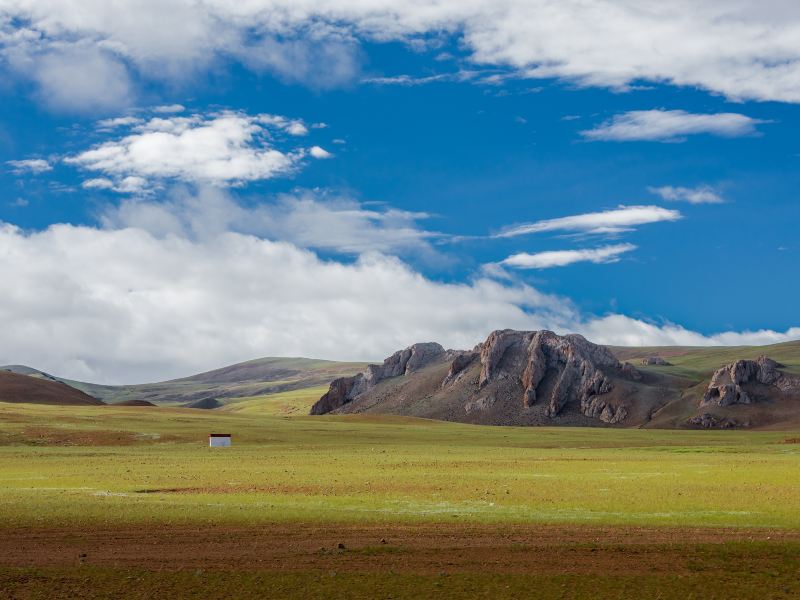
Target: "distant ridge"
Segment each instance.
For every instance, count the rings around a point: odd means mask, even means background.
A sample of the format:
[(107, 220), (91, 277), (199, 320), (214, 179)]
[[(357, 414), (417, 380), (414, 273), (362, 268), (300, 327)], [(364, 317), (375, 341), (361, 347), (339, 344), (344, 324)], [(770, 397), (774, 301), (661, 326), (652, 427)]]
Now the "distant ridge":
[(235, 364), (182, 378), (162, 382), (128, 385), (104, 385), (61, 378), (25, 365), (11, 365), (0, 368), (9, 371), (34, 378), (63, 383), (109, 404), (117, 404), (133, 401), (144, 401), (156, 405), (180, 406), (197, 404), (205, 408), (216, 408), (232, 400), (326, 385), (334, 378), (353, 374), (364, 368), (366, 364), (291, 357), (267, 357)]

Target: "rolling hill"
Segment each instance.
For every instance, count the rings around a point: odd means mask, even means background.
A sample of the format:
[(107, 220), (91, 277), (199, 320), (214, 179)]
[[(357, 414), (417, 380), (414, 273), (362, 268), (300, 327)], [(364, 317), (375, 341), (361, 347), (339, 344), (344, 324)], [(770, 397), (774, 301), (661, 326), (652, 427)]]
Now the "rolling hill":
[(188, 377), (162, 382), (131, 385), (103, 385), (65, 379), (24, 365), (8, 365), (0, 369), (40, 380), (62, 383), (109, 404), (113, 404), (145, 401), (156, 405), (185, 406), (204, 408), (214, 408), (245, 400), (251, 402), (265, 396), (326, 385), (333, 379), (354, 373), (364, 368), (364, 364), (301, 358), (262, 358), (228, 366)]
[(63, 405), (103, 405), (103, 402), (61, 382), (40, 377), (21, 374), (0, 370), (0, 402)]

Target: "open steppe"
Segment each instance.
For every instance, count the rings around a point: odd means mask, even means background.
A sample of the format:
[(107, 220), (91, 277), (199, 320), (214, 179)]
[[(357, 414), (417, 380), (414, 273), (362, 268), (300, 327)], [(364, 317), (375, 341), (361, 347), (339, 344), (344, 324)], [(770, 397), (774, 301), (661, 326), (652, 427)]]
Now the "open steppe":
[[(152, 407), (0, 405), (0, 588), (8, 598), (86, 597), (176, 597), (237, 598), (281, 597), (416, 598), (420, 597), (551, 598), (788, 598), (800, 596), (800, 433), (767, 431), (667, 431), (638, 429), (486, 427), (375, 415), (307, 417), (276, 416), (313, 401), (318, 390), (284, 395), (262, 411), (244, 402), (216, 411)], [(233, 448), (209, 449), (206, 438), (209, 432), (233, 433)]]

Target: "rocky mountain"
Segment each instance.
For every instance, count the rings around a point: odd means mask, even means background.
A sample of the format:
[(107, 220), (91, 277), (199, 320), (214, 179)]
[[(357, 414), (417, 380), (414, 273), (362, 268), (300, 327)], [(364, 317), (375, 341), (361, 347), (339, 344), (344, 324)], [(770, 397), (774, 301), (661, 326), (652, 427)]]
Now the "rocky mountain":
[(416, 344), (393, 354), (380, 365), (371, 365), (358, 375), (334, 380), (328, 392), (312, 407), (312, 414), (360, 412), (384, 412), (487, 424), (545, 424), (551, 422), (562, 424), (618, 424), (639, 416), (627, 398), (642, 379), (642, 374), (630, 364), (623, 364), (606, 348), (592, 343), (579, 335), (559, 336), (549, 331), (525, 331), (503, 330), (493, 332), (484, 343), (469, 351), (446, 350), (436, 343)]
[[(771, 427), (800, 422), (800, 377), (778, 371), (779, 363), (765, 357), (736, 360), (710, 373), (691, 369), (683, 357), (710, 359), (721, 349), (648, 349), (619, 351), (592, 343), (578, 334), (560, 336), (550, 331), (528, 331), (497, 330), (472, 350), (446, 350), (437, 343), (417, 343), (388, 357), (382, 364), (370, 365), (356, 375), (336, 379), (312, 409), (310, 414), (382, 413), (495, 425), (561, 425), (692, 428)], [(636, 361), (640, 368), (620, 360), (620, 354)], [(664, 354), (683, 364), (675, 366), (663, 358)], [(749, 404), (747, 414), (740, 410)]]

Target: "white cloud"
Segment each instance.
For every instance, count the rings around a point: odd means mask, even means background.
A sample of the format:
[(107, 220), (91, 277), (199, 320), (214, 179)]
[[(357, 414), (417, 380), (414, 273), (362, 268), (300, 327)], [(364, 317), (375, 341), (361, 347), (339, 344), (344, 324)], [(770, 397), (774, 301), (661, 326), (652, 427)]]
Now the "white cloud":
[(82, 187), (85, 189), (114, 189), (114, 182), (109, 179), (105, 178), (91, 178), (93, 179), (86, 180), (82, 182)]
[(580, 262), (591, 262), (596, 264), (618, 262), (622, 254), (636, 249), (635, 245), (626, 243), (626, 244), (611, 245), (598, 248), (590, 249), (547, 251), (536, 253), (521, 253), (515, 254), (503, 260), (500, 264), (521, 269), (542, 269), (565, 266)]
[(683, 217), (679, 211), (667, 209), (657, 206), (627, 206), (621, 205), (615, 209), (598, 212), (575, 215), (516, 225), (505, 229), (493, 236), (497, 238), (506, 238), (535, 233), (554, 231), (564, 231), (591, 234), (601, 234), (618, 233), (630, 230), (636, 226), (665, 221), (675, 221)]
[(354, 200), (317, 194), (307, 191), (280, 195), (273, 201), (246, 207), (222, 190), (206, 187), (195, 195), (182, 190), (175, 191), (168, 201), (133, 199), (105, 209), (99, 217), (106, 228), (116, 229), (133, 227), (145, 230), (159, 237), (175, 235), (192, 239), (206, 239), (229, 231), (289, 242), (300, 247), (354, 255), (371, 252), (395, 253), (413, 251), (433, 255), (430, 241), (440, 238), (441, 234), (423, 229), (417, 223), (428, 218), (427, 214), (397, 210), (389, 207), (369, 209)]
[(112, 52), (104, 48), (88, 44), (76, 44), (57, 42), (43, 49), (28, 45), (8, 49), (3, 53), (13, 72), (30, 79), (37, 85), (38, 95), (44, 104), (53, 109), (79, 113), (93, 113), (128, 105), (136, 96), (129, 74), (123, 62)]
[(141, 118), (130, 116), (125, 116), (121, 117), (111, 118), (101, 120), (97, 122), (98, 129), (105, 130), (113, 129), (119, 127), (128, 127), (143, 123)]
[[(439, 82), (464, 82), (474, 80), (484, 73), (472, 70), (463, 70), (451, 73), (442, 73), (424, 76), (415, 76), (404, 74), (389, 76), (382, 76), (368, 77), (361, 80), (362, 83), (384, 86), (389, 86), (393, 85), (405, 87), (414, 87)], [(491, 80), (482, 79), (481, 82), (491, 83)]]
[(311, 156), (317, 159), (325, 159), (332, 158), (334, 155), (319, 146), (312, 146), (309, 151)]
[[(706, 0), (700, 5), (692, 0), (626, 2), (622, 0), (441, 0), (435, 3), (392, 0), (319, 0), (311, 3), (294, 0), (257, 0), (242, 3), (229, 0), (163, 0), (159, 2), (82, 0), (1, 0), (0, 5), (0, 42), (7, 52), (60, 52), (65, 45), (84, 44), (114, 55), (115, 60), (152, 79), (174, 80), (211, 67), (220, 58), (233, 57), (252, 69), (269, 71), (288, 81), (323, 87), (345, 84), (357, 76), (360, 63), (358, 41), (403, 41), (428, 48), (432, 37), (457, 36), (475, 64), (508, 67), (527, 77), (560, 78), (581, 84), (622, 89), (643, 81), (695, 86), (732, 98), (800, 102), (800, 6), (787, 0), (768, 0), (759, 3)], [(102, 73), (93, 86), (100, 91), (119, 78)], [(45, 94), (83, 93), (77, 84), (62, 91), (51, 84)]]
[(539, 307), (545, 312), (561, 310), (560, 305), (527, 286), (507, 286), (485, 279), (466, 284), (447, 284), (429, 280), (396, 259), (376, 254), (366, 254), (351, 264), (323, 260), (288, 243), (268, 241), (236, 233), (225, 233), (196, 242), (179, 236), (156, 237), (140, 229), (105, 230), (59, 224), (41, 232), (27, 234), (11, 226), (0, 226), (0, 276), (16, 283), (0, 294), (0, 327), (4, 331), (0, 362), (28, 363), (67, 376), (110, 381), (129, 381), (176, 376), (256, 356), (273, 355), (315, 356), (348, 359), (377, 359), (417, 340), (438, 339), (449, 346), (468, 347), (496, 326), (537, 327), (545, 322), (525, 311)]
[(617, 314), (598, 318), (581, 315), (566, 298), (543, 294), (531, 286), (482, 278), (466, 283), (444, 283), (427, 278), (395, 258), (368, 252), (352, 263), (324, 260), (287, 242), (272, 241), (229, 231), (194, 239), (178, 234), (156, 236), (139, 227), (100, 229), (61, 224), (34, 233), (8, 225), (0, 225), (0, 281), (12, 282), (0, 296), (1, 364), (26, 363), (63, 376), (106, 382), (135, 382), (179, 376), (254, 357), (271, 355), (324, 357), (336, 359), (377, 360), (416, 341), (435, 340), (449, 347), (470, 348), (495, 328), (552, 329), (561, 333), (576, 331), (599, 343), (703, 345), (776, 342), (800, 338), (800, 327), (782, 333), (768, 330), (705, 336), (672, 324), (656, 325)]
[(319, 89), (328, 89), (346, 85), (353, 81), (360, 71), (362, 59), (358, 44), (346, 31), (337, 31), (335, 27), (311, 26), (304, 36), (293, 39), (279, 39), (274, 35), (267, 35), (254, 42), (247, 42), (231, 50), (231, 54), (237, 57), (248, 67), (256, 72), (265, 71), (273, 73), (280, 79), (288, 83), (298, 83)]
[(27, 173), (31, 173), (38, 174), (52, 170), (52, 167), (48, 160), (41, 159), (25, 159), (21, 160), (11, 160), (7, 161), (7, 164), (13, 167), (13, 172), (18, 174)]
[(67, 158), (65, 162), (83, 169), (104, 174), (106, 179), (112, 179), (115, 185), (110, 189), (134, 191), (144, 189), (145, 185), (125, 185), (133, 181), (176, 180), (224, 185), (234, 185), (248, 181), (267, 179), (290, 174), (298, 168), (306, 151), (300, 147), (284, 151), (274, 147), (275, 142), (267, 128), (277, 128), (293, 135), (299, 135), (302, 122), (272, 115), (251, 116), (238, 112), (228, 111), (208, 116), (154, 118), (136, 127), (123, 137), (102, 143), (88, 150)]
[(185, 111), (185, 107), (180, 104), (170, 104), (168, 105), (162, 105), (154, 107), (152, 110), (157, 113), (164, 114), (170, 114), (179, 113)]
[(687, 187), (673, 186), (649, 187), (648, 191), (659, 196), (663, 199), (669, 201), (685, 201), (692, 204), (715, 203), (723, 203), (724, 199), (719, 192), (712, 187), (707, 185), (703, 185), (691, 188)]
[(783, 332), (765, 329), (739, 332), (730, 331), (709, 335), (705, 335), (686, 329), (679, 325), (671, 323), (656, 324), (631, 318), (624, 315), (614, 314), (588, 320), (581, 325), (581, 333), (591, 340), (601, 344), (628, 346), (728, 346), (772, 344), (800, 339), (800, 327), (792, 327)]
[(308, 134), (308, 128), (302, 120), (296, 119), (290, 119), (281, 115), (261, 114), (256, 117), (256, 121), (261, 124), (273, 126), (278, 128), (294, 136), (304, 136)]
[(679, 110), (645, 110), (625, 112), (616, 116), (593, 129), (580, 132), (586, 139), (602, 141), (641, 141), (674, 142), (684, 141), (687, 135), (707, 134), (725, 137), (739, 137), (757, 134), (756, 125), (767, 122), (736, 113), (697, 114)]

